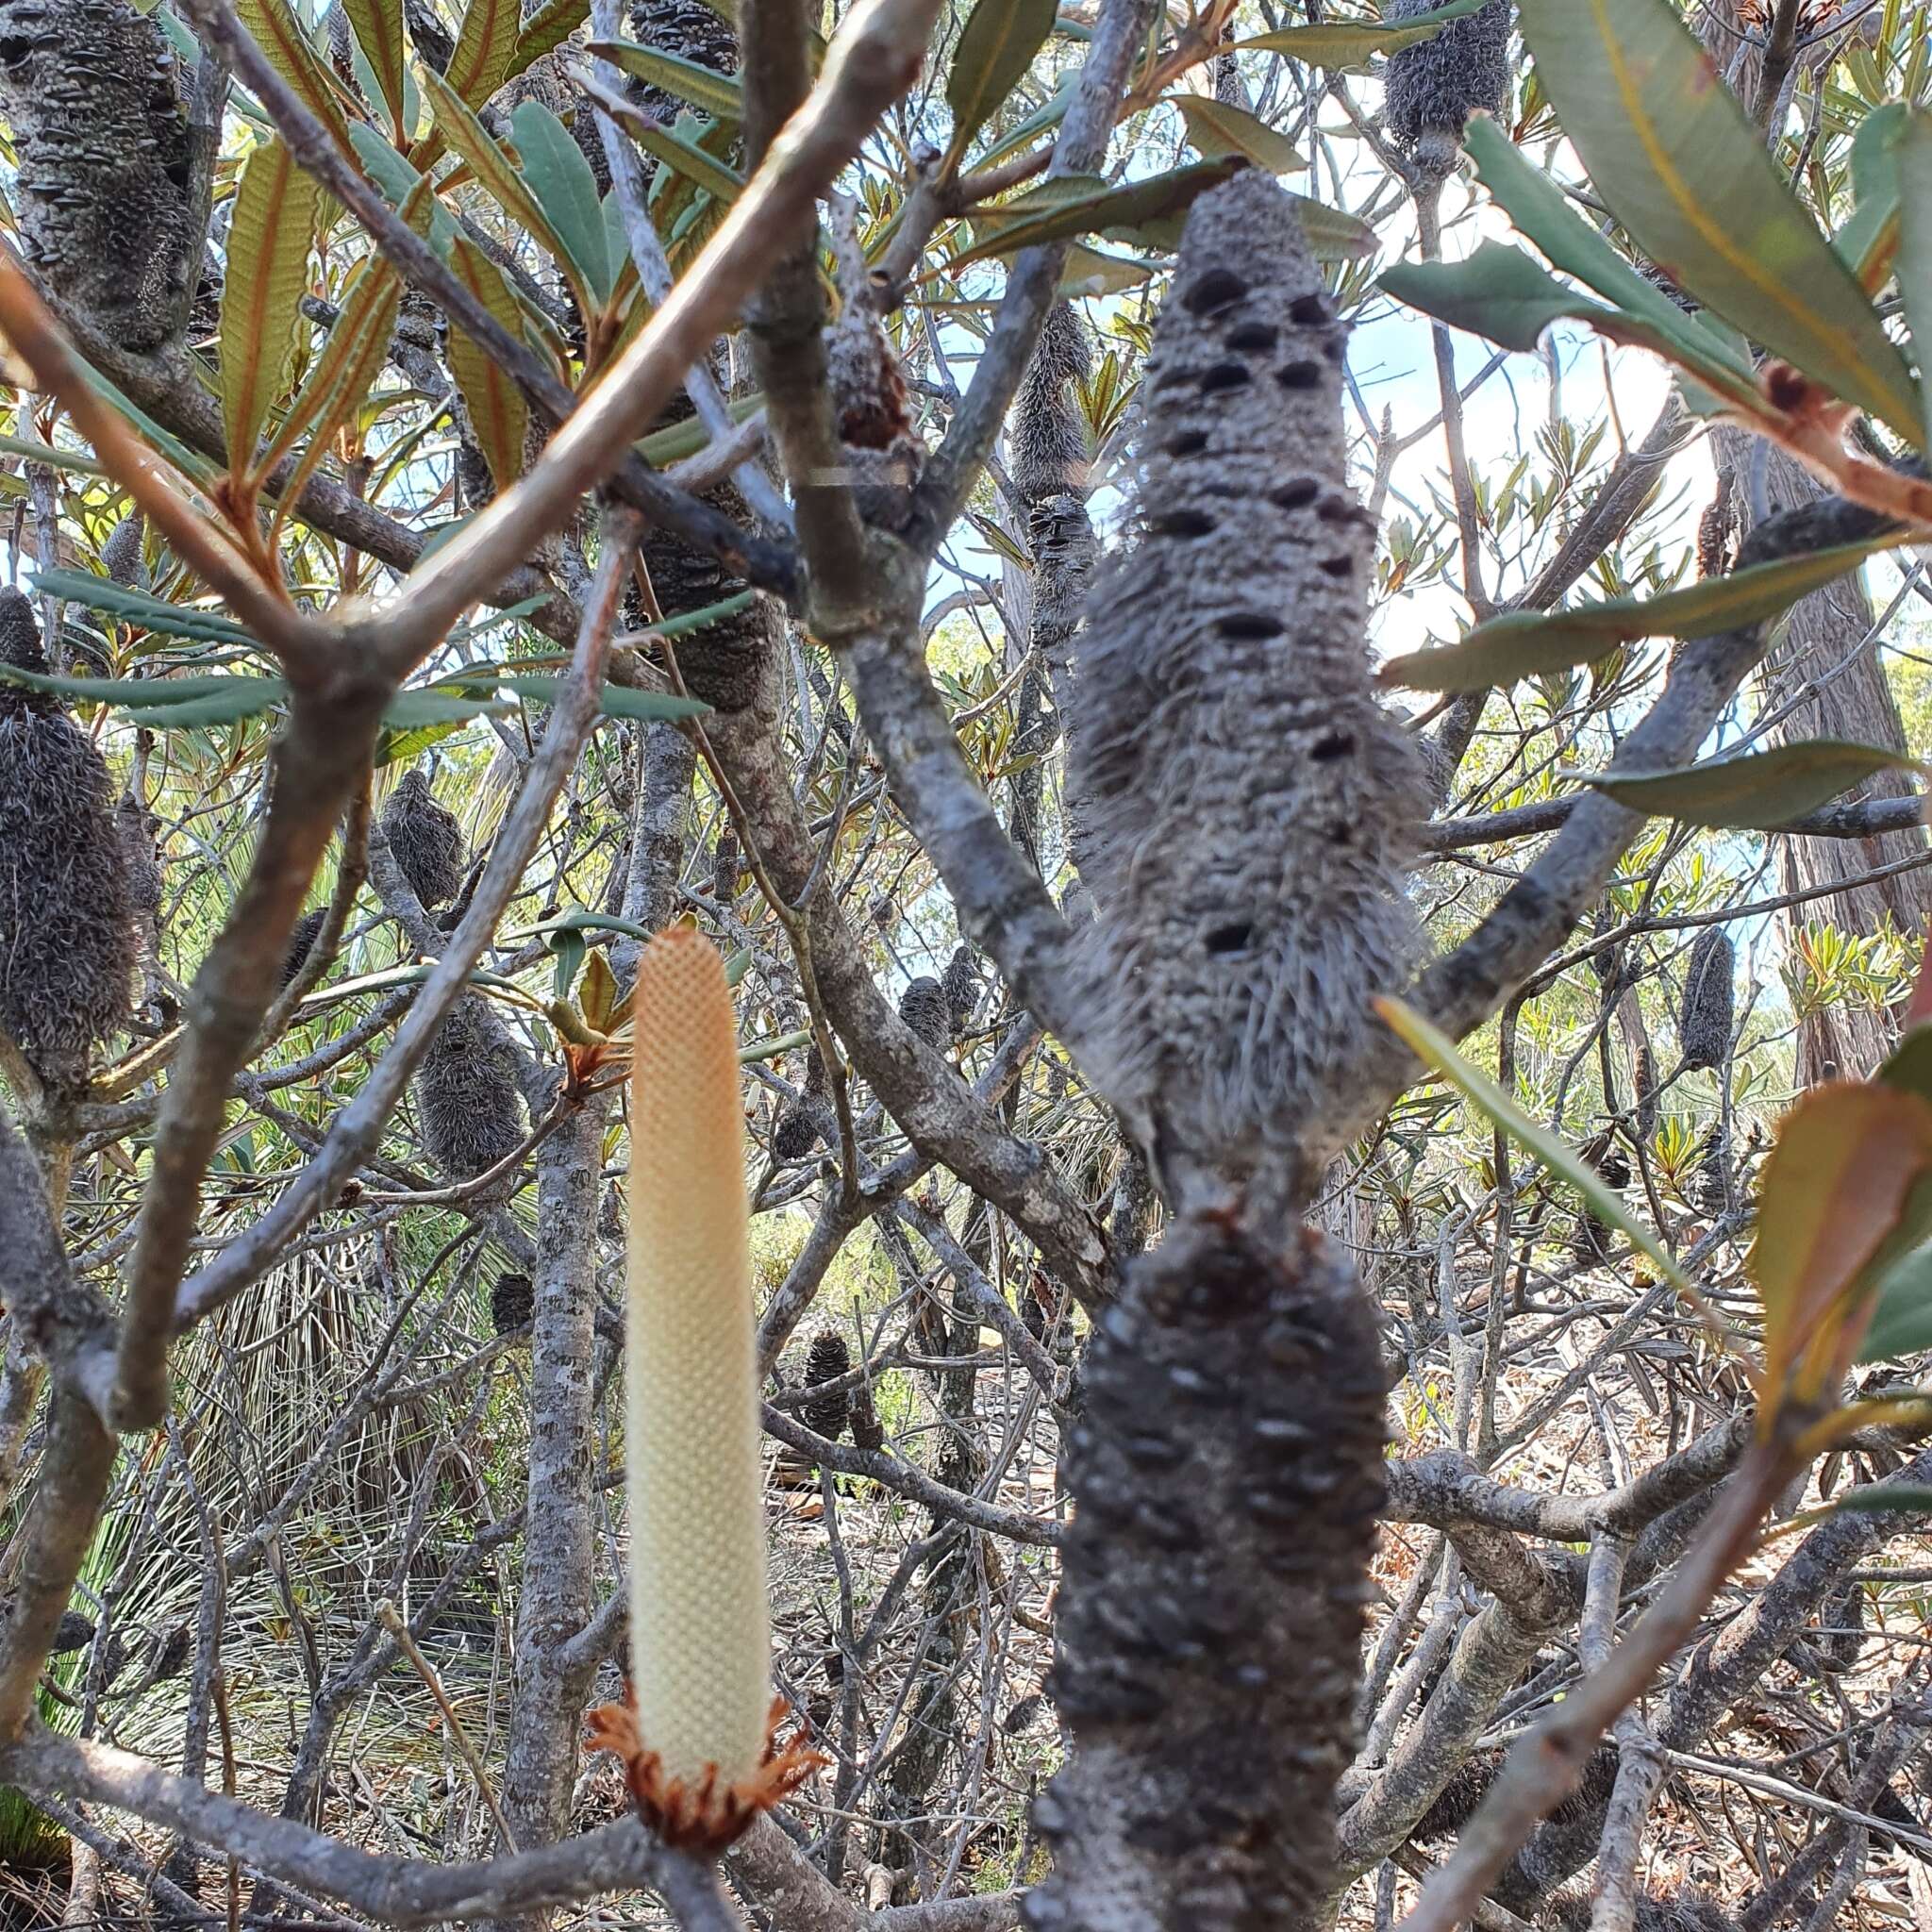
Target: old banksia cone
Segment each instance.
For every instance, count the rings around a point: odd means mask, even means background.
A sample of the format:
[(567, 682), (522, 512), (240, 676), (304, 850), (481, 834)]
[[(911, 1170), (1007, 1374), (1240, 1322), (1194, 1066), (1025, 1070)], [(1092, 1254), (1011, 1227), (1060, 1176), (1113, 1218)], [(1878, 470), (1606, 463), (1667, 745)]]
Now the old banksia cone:
[[(805, 1376), (807, 1387), (812, 1389), (837, 1382), (851, 1372), (850, 1353), (844, 1339), (835, 1331), (825, 1329), (815, 1336), (808, 1350)], [(850, 1415), (850, 1396), (846, 1391), (835, 1391), (814, 1396), (800, 1407), (801, 1419), (816, 1433), (836, 1442), (844, 1431)]]
[(1716, 1069), (1728, 1056), (1734, 1025), (1735, 947), (1722, 927), (1709, 927), (1699, 938), (1691, 951), (1686, 974), (1678, 1027), (1685, 1066), (1691, 1070)]
[(464, 840), (457, 817), (433, 798), (425, 774), (414, 768), (404, 775), (383, 809), (381, 824), (394, 858), (425, 908), (437, 908), (455, 898), (460, 887), (465, 860)]
[[(1501, 116), (1508, 107), (1510, 83), (1507, 54), (1510, 21), (1509, 0), (1491, 0), (1475, 12), (1454, 21), (1431, 39), (1402, 48), (1391, 57), (1385, 74), (1385, 116), (1391, 134), (1424, 173), (1439, 177), (1449, 173), (1469, 114), (1479, 110)], [(1434, 10), (1440, 0), (1390, 0), (1382, 17), (1391, 25)]]
[[(0, 681), (0, 1029), (11, 1037), (42, 1079), (64, 1090), (84, 1081), (89, 1055), (121, 1029), (130, 1011), (138, 939), (128, 850), (102, 755), (51, 696), (15, 683)], [(35, 674), (48, 671), (31, 605), (19, 590), (0, 588), (0, 663)]]
[(720, 955), (692, 927), (677, 925), (646, 947), (636, 976), (626, 1344), (626, 1455), (632, 1671), (625, 1705), (593, 1712), (594, 1743), (624, 1757), (631, 1793), (644, 1821), (668, 1840), (708, 1852), (730, 1842), (754, 1813), (797, 1786), (817, 1759), (795, 1747), (774, 1753), (758, 1392), (736, 1023)]

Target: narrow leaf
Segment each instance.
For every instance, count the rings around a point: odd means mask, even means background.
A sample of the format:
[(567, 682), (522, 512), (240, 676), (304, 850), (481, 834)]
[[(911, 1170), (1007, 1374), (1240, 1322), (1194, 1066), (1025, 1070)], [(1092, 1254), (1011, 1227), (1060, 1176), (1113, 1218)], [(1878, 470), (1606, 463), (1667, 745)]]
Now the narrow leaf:
[(404, 17), (402, 0), (344, 0), (344, 7), (357, 41), (370, 67), (391, 117), (391, 127), (398, 141), (407, 139), (410, 131), (408, 120), (408, 80), (404, 48)]
[[(528, 408), (524, 395), (509, 375), (459, 326), (449, 331), (449, 361), (497, 488), (506, 490), (521, 471), (528, 426)], [(451, 266), (469, 290), (511, 335), (521, 337), (521, 312), (500, 272), (465, 235), (457, 234), (452, 244)]]
[(1885, 1274), (1876, 1292), (1872, 1319), (1858, 1351), (1857, 1359), (1863, 1362), (1883, 1361), (1932, 1348), (1932, 1245), (1915, 1250)]
[(457, 43), (443, 77), (469, 107), (480, 109), (504, 83), (520, 38), (520, 0), (469, 0)]
[(285, 391), (301, 321), (300, 303), (307, 287), (307, 264), (319, 208), (320, 191), (315, 181), (298, 167), (284, 142), (276, 140), (257, 146), (247, 158), (234, 199), (220, 316), (220, 358), (225, 433), (231, 473), (238, 480), (251, 477), (257, 443), (270, 411)]
[(203, 608), (173, 604), (142, 591), (82, 571), (57, 569), (40, 571), (33, 581), (38, 593), (75, 603), (149, 630), (175, 637), (253, 648), (251, 636), (231, 619)]
[(1432, 692), (1478, 691), (1596, 661), (1620, 644), (1652, 637), (1700, 638), (1768, 620), (1899, 540), (1888, 536), (1750, 567), (1650, 599), (1616, 599), (1553, 613), (1511, 612), (1478, 625), (1454, 645), (1409, 654), (1388, 661), (1381, 674), (1385, 681)]
[[(1897, 275), (1923, 387), (1932, 380), (1932, 113), (1919, 108), (1909, 111), (1895, 152), (1899, 186), (1900, 233)], [(1932, 397), (1928, 397), (1926, 421), (1920, 426), (1919, 441), (1925, 446), (1932, 436)]]
[(601, 301), (608, 296), (614, 282), (615, 270), (608, 250), (608, 233), (596, 182), (583, 153), (557, 115), (536, 101), (526, 101), (517, 108), (511, 119), (512, 135), (522, 162), (524, 179), (567, 255)]
[[(617, 685), (605, 685), (598, 707), (603, 716), (649, 722), (683, 719), (707, 714), (711, 708), (697, 700), (669, 693), (640, 691)], [(563, 679), (557, 676), (503, 676), (493, 682), (525, 699), (547, 703), (554, 702)]]
[(694, 107), (716, 121), (741, 122), (744, 112), (742, 91), (738, 79), (670, 52), (627, 42), (592, 41), (588, 51)]
[(522, 26), (503, 79), (507, 83), (527, 70), (533, 63), (563, 43), (590, 15), (590, 0), (548, 0)]
[(1487, 0), (1452, 0), (1449, 4), (1394, 25), (1371, 23), (1329, 23), (1281, 29), (1234, 43), (1235, 47), (1277, 52), (1307, 64), (1344, 71), (1365, 67), (1375, 56), (1391, 54), (1435, 38), (1452, 21), (1476, 11)]
[(1058, 0), (977, 0), (961, 33), (947, 79), (946, 97), (956, 123), (950, 153), (959, 157), (972, 138), (1010, 95), (1053, 30)]
[(1632, 809), (1714, 828), (1771, 830), (1799, 819), (1876, 773), (1890, 769), (1926, 771), (1918, 761), (1884, 748), (1829, 740), (1814, 740), (1713, 761), (1676, 772), (1614, 774), (1590, 778), (1589, 784)]
[(1307, 164), (1291, 141), (1252, 113), (1207, 95), (1182, 94), (1170, 97), (1184, 120), (1191, 143), (1208, 159), (1236, 155), (1276, 175), (1303, 170)]
[(1932, 1513), (1932, 1486), (1893, 1483), (1880, 1483), (1853, 1490), (1836, 1502), (1835, 1507), (1840, 1511), (1857, 1513), (1902, 1512), (1916, 1515)]
[(346, 138), (348, 125), (328, 76), (285, 0), (237, 0), (236, 12), (279, 75), (340, 141)]
[(709, 194), (716, 201), (728, 207), (743, 190), (743, 178), (724, 163), (706, 152), (700, 145), (671, 129), (664, 128), (643, 114), (617, 114), (630, 134), (672, 172)]
[(1666, 0), (1523, 0), (1518, 14), (1542, 86), (1601, 196), (1636, 242), (1676, 281), (1727, 321), (1842, 397), (1915, 440), (1922, 434), (1916, 386), (1862, 290), (1781, 177), (1759, 133), (1716, 72), (1709, 56)]
[(239, 682), (261, 682), (220, 675), (173, 676), (154, 679), (108, 679), (34, 673), (0, 661), (0, 681), (89, 703), (158, 709), (224, 694)]
[[(401, 283), (394, 268), (380, 257), (368, 257), (357, 264), (341, 297), (337, 322), (302, 388), (260, 461), (260, 473), (267, 475), (308, 431), (313, 445), (325, 445), (361, 404), (385, 361), (401, 299)], [(294, 484), (281, 492), (285, 501), (300, 492)]]
[(563, 270), (581, 312), (589, 314), (592, 307), (589, 282), (525, 179), (456, 91), (432, 71), (425, 70), (424, 78), (435, 125), (448, 145), (469, 167), (480, 184)]
[(285, 700), (289, 690), (281, 678), (240, 676), (220, 680), (224, 688), (183, 702), (143, 706), (128, 705), (122, 707), (129, 722), (143, 728), (161, 730), (194, 728), (236, 723), (265, 712)]
[(1695, 1296), (1690, 1279), (1648, 1230), (1630, 1215), (1623, 1201), (1594, 1171), (1550, 1131), (1530, 1117), (1493, 1079), (1464, 1058), (1452, 1041), (1420, 1013), (1395, 997), (1378, 997), (1372, 1003), (1378, 1015), (1421, 1058), (1436, 1067), (1468, 1100), (1549, 1170), (1576, 1190), (1598, 1219), (1620, 1229), (1680, 1291)]
[(1201, 193), (1231, 177), (1240, 164), (1226, 158), (1188, 166), (1153, 178), (1114, 188), (1093, 176), (1065, 177), (994, 209), (975, 209), (975, 220), (990, 219), (993, 231), (946, 264), (950, 270), (988, 257), (1008, 255), (1026, 247), (1096, 232), (1127, 240), (1165, 218), (1182, 214)]

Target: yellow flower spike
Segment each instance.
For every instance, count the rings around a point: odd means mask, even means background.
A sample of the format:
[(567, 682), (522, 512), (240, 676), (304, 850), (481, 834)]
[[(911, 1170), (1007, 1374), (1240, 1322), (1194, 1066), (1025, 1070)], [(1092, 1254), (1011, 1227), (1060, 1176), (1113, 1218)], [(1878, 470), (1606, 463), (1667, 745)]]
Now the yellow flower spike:
[(622, 1756), (640, 1815), (667, 1840), (708, 1852), (723, 1849), (758, 1810), (793, 1790), (821, 1759), (797, 1746), (777, 1752), (770, 1684), (770, 1629), (737, 1029), (723, 962), (715, 948), (687, 924), (660, 933), (643, 952), (635, 986), (626, 1357), (631, 1676), (625, 1705), (592, 1712), (592, 1745)]

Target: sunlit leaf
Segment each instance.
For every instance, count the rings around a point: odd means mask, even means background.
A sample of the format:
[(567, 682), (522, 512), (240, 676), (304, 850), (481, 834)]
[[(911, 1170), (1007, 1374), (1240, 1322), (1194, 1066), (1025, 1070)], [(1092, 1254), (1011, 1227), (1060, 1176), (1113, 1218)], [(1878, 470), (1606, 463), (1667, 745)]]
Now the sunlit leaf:
[(1365, 67), (1374, 57), (1391, 54), (1434, 38), (1453, 21), (1478, 10), (1487, 0), (1451, 0), (1448, 4), (1398, 24), (1327, 22), (1312, 25), (1288, 27), (1236, 42), (1236, 48), (1277, 52), (1309, 65), (1346, 71)]
[(392, 130), (401, 139), (409, 133), (407, 113), (407, 74), (404, 46), (404, 16), (402, 0), (344, 0), (344, 6), (357, 42), (371, 69), (383, 100), (390, 112)]
[(1183, 93), (1170, 97), (1186, 125), (1190, 142), (1205, 158), (1215, 158), (1235, 155), (1277, 175), (1303, 170), (1307, 165), (1291, 142), (1252, 113), (1209, 96)]
[(991, 225), (991, 233), (954, 258), (950, 269), (988, 257), (1008, 255), (1026, 247), (1096, 232), (1132, 239), (1166, 219), (1183, 214), (1200, 194), (1230, 178), (1239, 164), (1224, 159), (1194, 164), (1145, 180), (1114, 187), (1094, 176), (1065, 176), (995, 209), (975, 209), (975, 220), (985, 216)]
[(231, 472), (239, 479), (249, 476), (263, 423), (286, 390), (301, 321), (300, 303), (307, 290), (307, 267), (321, 195), (316, 181), (298, 167), (286, 145), (278, 140), (256, 146), (247, 158), (234, 199), (220, 313), (221, 375), (225, 433)]
[(1886, 1083), (1842, 1081), (1810, 1089), (1785, 1116), (1761, 1177), (1757, 1227), (1748, 1264), (1763, 1307), (1767, 1387), (1778, 1390), (1787, 1373), (1820, 1337), (1863, 1322), (1870, 1299), (1847, 1294), (1901, 1221), (1910, 1190), (1932, 1160), (1932, 1104)]
[(278, 75), (340, 141), (346, 138), (348, 124), (327, 75), (286, 0), (237, 0), (236, 12)]
[[(449, 330), (448, 358), (471, 418), (471, 423), (498, 489), (507, 489), (521, 471), (528, 428), (528, 407), (521, 391), (508, 373), (458, 325)], [(471, 292), (512, 336), (521, 336), (520, 311), (498, 268), (465, 236), (458, 234), (453, 241), (450, 265)]]
[(947, 79), (946, 97), (956, 122), (951, 152), (956, 157), (962, 153), (971, 138), (1010, 95), (1053, 30), (1058, 0), (976, 0), (958, 41)]
[(521, 0), (469, 0), (458, 40), (443, 77), (469, 107), (479, 109), (503, 86), (520, 40)]
[(1520, 0), (1519, 17), (1539, 77), (1599, 194), (1640, 247), (1681, 286), (1760, 344), (1910, 439), (1923, 434), (1915, 384), (1860, 287), (1782, 178), (1758, 131), (1715, 70), (1710, 57), (1667, 0)]
[(1807, 814), (1878, 772), (1892, 769), (1925, 770), (1914, 760), (1884, 748), (1830, 740), (1812, 740), (1696, 765), (1675, 772), (1615, 774), (1591, 778), (1588, 783), (1630, 808), (1705, 826), (1736, 829), (1775, 829)]
[(503, 77), (506, 84), (526, 71), (534, 62), (562, 44), (590, 15), (590, 0), (548, 0), (521, 25), (512, 54)]
[(1510, 612), (1476, 626), (1456, 644), (1391, 658), (1382, 670), (1383, 680), (1424, 691), (1479, 691), (1594, 661), (1617, 645), (1651, 637), (1699, 638), (1766, 621), (1900, 540), (1884, 537), (1756, 565), (1657, 597), (1610, 600), (1557, 612)]

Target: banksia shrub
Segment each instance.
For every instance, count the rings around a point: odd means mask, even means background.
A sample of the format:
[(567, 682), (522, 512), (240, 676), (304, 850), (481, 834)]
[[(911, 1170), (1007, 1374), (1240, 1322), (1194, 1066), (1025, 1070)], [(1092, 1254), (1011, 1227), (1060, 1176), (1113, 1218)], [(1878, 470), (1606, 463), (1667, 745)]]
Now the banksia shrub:
[[(824, 1330), (813, 1339), (808, 1354), (805, 1379), (810, 1387), (834, 1382), (851, 1372), (850, 1351), (843, 1338), (835, 1331)], [(838, 1441), (847, 1424), (851, 1400), (846, 1392), (837, 1391), (814, 1398), (801, 1407), (800, 1414), (807, 1426), (828, 1440)]]
[(637, 969), (630, 1134), (630, 1241), (627, 1274), (625, 1451), (629, 1547), (631, 1675), (625, 1704), (593, 1711), (594, 1743), (620, 1755), (640, 1816), (670, 1841), (711, 1852), (730, 1842), (757, 1812), (796, 1787), (818, 1760), (808, 1752), (774, 1752), (757, 1361), (735, 1016), (720, 954), (690, 926), (678, 924), (651, 941)]
[(1729, 1053), (1734, 1024), (1735, 945), (1722, 927), (1712, 926), (1703, 932), (1692, 948), (1687, 969), (1678, 1021), (1679, 1039), (1686, 1067), (1693, 1071), (1722, 1067)]
[(901, 996), (898, 1009), (901, 1020), (926, 1043), (936, 1048), (943, 1048), (951, 1034), (951, 1008), (940, 981), (927, 975), (910, 980)]
[(1060, 301), (1050, 308), (1037, 349), (1019, 388), (1009, 432), (1008, 471), (1015, 490), (1030, 505), (1065, 492), (1086, 493), (1089, 453), (1085, 421), (1069, 392), (1069, 386), (1091, 375), (1091, 355), (1086, 329), (1071, 305)]
[[(1404, 48), (1390, 57), (1385, 73), (1385, 122), (1397, 145), (1431, 174), (1447, 175), (1469, 115), (1479, 110), (1502, 117), (1511, 98), (1507, 49), (1511, 22), (1509, 0), (1491, 0), (1475, 13), (1456, 20), (1433, 38)], [(1382, 15), (1391, 25), (1432, 10), (1440, 0), (1391, 0)]]
[[(102, 756), (53, 698), (16, 684), (0, 682), (0, 1023), (44, 1081), (67, 1089), (84, 1080), (89, 1055), (121, 1029), (130, 1012), (138, 938), (128, 846)], [(19, 590), (0, 588), (0, 663), (42, 674), (47, 668), (31, 606)]]
[(516, 1333), (528, 1325), (532, 1320), (534, 1309), (534, 1291), (531, 1276), (519, 1272), (505, 1272), (498, 1276), (491, 1290), (490, 1307), (494, 1332), (499, 1336)]
[(425, 910), (450, 902), (461, 888), (466, 848), (459, 824), (454, 814), (433, 798), (426, 774), (414, 767), (400, 780), (382, 811), (381, 825), (394, 858)]
[(1174, 1189), (1191, 1171), (1212, 1186), (1281, 1166), (1269, 1150), (1320, 1158), (1350, 1131), (1344, 1083), (1371, 1026), (1370, 997), (1404, 983), (1420, 949), (1419, 923), (1403, 891), (1403, 867), (1427, 799), (1414, 745), (1374, 699), (1363, 641), (1375, 530), (1348, 486), (1341, 408), (1342, 331), (1290, 197), (1263, 169), (1249, 169), (1193, 204), (1143, 380), (1143, 414), (1127, 544), (1102, 565), (1077, 647), (1068, 780), (1083, 823), (1078, 864), (1099, 909), (1085, 936), (1094, 1011), (1107, 1015), (1105, 1086)]
[(433, 1039), (417, 1072), (412, 1091), (424, 1141), (438, 1168), (452, 1181), (473, 1179), (508, 1158), (522, 1144), (527, 1131), (513, 1054), (495, 1029), (477, 996), (466, 993), (458, 999)]

